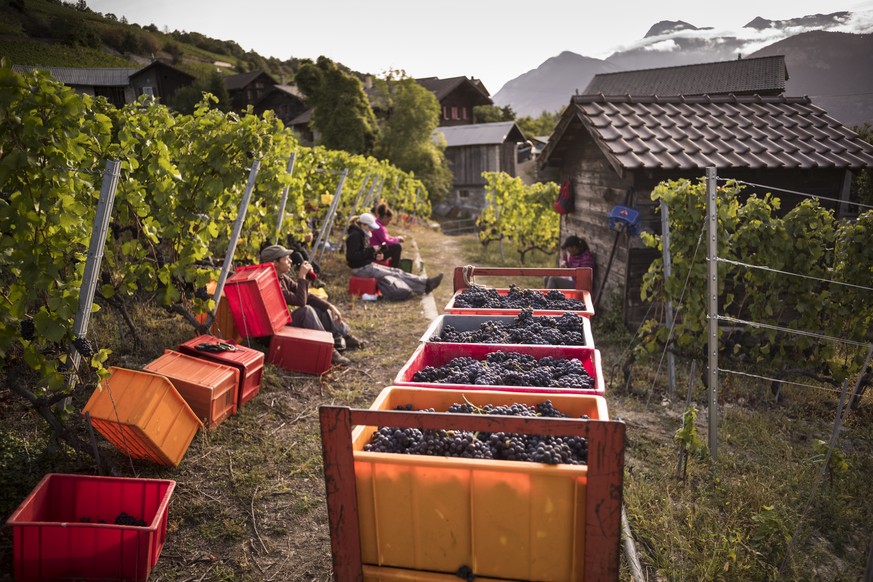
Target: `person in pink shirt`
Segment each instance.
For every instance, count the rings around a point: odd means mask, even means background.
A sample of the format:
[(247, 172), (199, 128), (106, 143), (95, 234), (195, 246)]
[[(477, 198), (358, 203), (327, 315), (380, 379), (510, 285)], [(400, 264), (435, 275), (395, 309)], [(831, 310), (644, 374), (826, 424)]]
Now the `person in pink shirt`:
[(403, 237), (390, 236), (387, 231), (387, 226), (390, 224), (393, 217), (393, 212), (385, 202), (381, 202), (375, 209), (376, 221), (380, 228), (373, 230), (371, 233), (370, 245), (378, 248), (382, 248), (384, 257), (389, 259), (389, 267), (400, 268), (400, 262), (402, 250)]
[[(561, 247), (561, 252), (560, 267), (567, 268), (588, 267), (592, 269), (592, 280), (593, 280), (596, 263), (594, 255), (592, 254), (586, 241), (580, 237), (572, 235), (567, 237)], [(565, 289), (573, 289), (576, 283), (572, 277), (546, 277), (545, 284), (546, 288)]]

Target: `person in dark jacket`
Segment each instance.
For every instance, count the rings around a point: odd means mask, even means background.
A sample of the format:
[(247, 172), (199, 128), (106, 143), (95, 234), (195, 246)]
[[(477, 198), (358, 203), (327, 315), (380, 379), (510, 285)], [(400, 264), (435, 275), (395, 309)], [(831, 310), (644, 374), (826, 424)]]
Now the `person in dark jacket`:
[[(328, 331), (333, 335), (335, 348), (332, 359), (334, 364), (349, 364), (350, 360), (338, 352), (348, 348), (352, 349), (363, 347), (363, 342), (354, 336), (349, 325), (342, 319), (342, 315), (338, 308), (326, 300), (309, 293), (310, 278), (314, 272), (312, 265), (299, 253), (278, 245), (271, 245), (261, 250), (260, 259), (262, 263), (274, 263), (283, 295), (289, 307), (296, 307), (291, 314), (291, 326)], [(296, 280), (289, 274), (296, 268)]]
[(442, 273), (430, 278), (409, 273), (397, 268), (389, 267), (373, 262), (385, 258), (385, 251), (370, 245), (370, 233), (381, 228), (377, 222), (375, 216), (370, 213), (365, 213), (358, 216), (353, 216), (349, 221), (345, 243), (346, 249), (346, 260), (354, 276), (358, 277), (379, 279), (391, 276), (401, 280), (413, 293), (426, 294), (431, 292), (439, 286), (443, 277)]

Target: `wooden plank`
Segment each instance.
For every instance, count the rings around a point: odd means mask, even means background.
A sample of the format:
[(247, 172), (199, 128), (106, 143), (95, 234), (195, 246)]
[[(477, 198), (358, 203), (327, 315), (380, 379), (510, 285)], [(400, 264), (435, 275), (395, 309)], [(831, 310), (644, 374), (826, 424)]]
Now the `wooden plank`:
[(333, 564), (334, 579), (340, 582), (359, 582), (363, 580), (362, 561), (354, 464), (351, 436), (350, 412), (348, 408), (321, 406), (319, 412), (327, 506)]
[(619, 580), (619, 556), (623, 486), (625, 435), (625, 425), (620, 422), (591, 422), (589, 428), (588, 475), (587, 492), (584, 571), (584, 580)]

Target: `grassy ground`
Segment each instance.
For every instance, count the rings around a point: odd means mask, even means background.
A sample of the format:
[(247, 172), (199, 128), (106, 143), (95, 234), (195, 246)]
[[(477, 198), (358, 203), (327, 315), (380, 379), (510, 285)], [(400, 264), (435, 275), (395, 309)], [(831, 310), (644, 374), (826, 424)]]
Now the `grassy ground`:
[[(856, 580), (862, 577), (873, 520), (873, 505), (865, 487), (873, 468), (871, 445), (873, 426), (869, 404), (849, 414), (838, 443), (849, 468), (818, 484), (821, 464), (812, 443), (830, 436), (837, 399), (833, 392), (788, 388), (784, 403), (773, 403), (767, 387), (727, 377), (721, 387), (718, 464), (700, 455), (691, 455), (685, 480), (676, 477), (678, 449), (673, 436), (680, 426), (688, 380), (688, 362), (679, 362), (679, 396), (667, 400), (658, 358), (638, 358), (628, 379), (622, 369), (636, 342), (609, 311), (603, 309), (593, 318), (595, 340), (602, 353), (610, 415), (628, 423), (624, 503), (648, 580)], [(116, 475), (174, 479), (178, 483), (169, 512), (168, 540), (150, 580), (330, 580), (331, 562), (316, 408), (325, 402), (366, 408), (411, 355), (429, 321), (421, 302), (353, 302), (345, 290), (348, 272), (338, 255), (328, 255), (322, 262), (322, 275), (332, 299), (344, 312), (358, 336), (369, 340), (366, 349), (348, 352), (353, 364), (319, 377), (290, 373), (267, 364), (259, 395), (216, 429), (198, 434), (178, 469), (130, 461), (100, 438), (101, 454)], [(40, 420), (6, 389), (0, 392), (0, 515), (4, 520), (46, 472), (95, 473), (93, 461), (47, 444)], [(494, 244), (484, 250), (472, 236), (447, 237), (422, 226), (396, 227), (391, 232), (414, 240), (429, 276), (444, 271), (447, 280), (433, 294), (438, 312), (452, 296), (451, 273), (453, 266), (517, 264), (517, 253)], [(192, 336), (193, 330), (162, 311), (144, 310), (134, 315), (148, 344), (134, 351), (118, 318), (107, 310), (92, 320), (92, 336), (115, 351), (110, 364), (136, 369)], [(0, 536), (0, 576), (11, 577), (11, 538), (7, 527)], [(695, 424), (698, 437), (706, 441), (705, 395), (698, 379), (692, 397), (701, 409)], [(555, 257), (529, 257), (528, 266), (551, 266)], [(94, 381), (76, 396), (73, 410), (81, 410)], [(632, 579), (623, 560), (622, 580)]]

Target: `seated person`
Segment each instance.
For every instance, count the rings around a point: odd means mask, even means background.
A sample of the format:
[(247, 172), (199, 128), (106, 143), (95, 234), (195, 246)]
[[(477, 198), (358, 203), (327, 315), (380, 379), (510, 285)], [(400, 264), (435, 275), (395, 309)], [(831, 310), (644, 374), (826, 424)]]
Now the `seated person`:
[[(346, 348), (356, 348), (363, 347), (364, 343), (353, 335), (349, 326), (342, 318), (340, 311), (332, 304), (327, 301), (309, 293), (309, 282), (314, 273), (313, 266), (298, 253), (279, 245), (270, 245), (262, 250), (260, 254), (261, 263), (274, 263), (284, 298), (290, 307), (296, 307), (291, 314), (291, 326), (328, 331), (334, 336), (334, 350), (332, 360), (334, 364), (349, 364), (350, 360), (339, 353)], [(289, 274), (295, 269), (296, 280)]]
[(390, 236), (387, 231), (387, 227), (390, 223), (393, 217), (393, 212), (385, 202), (381, 202), (376, 208), (376, 222), (379, 228), (371, 231), (370, 245), (377, 248), (385, 244), (385, 257), (389, 259), (389, 267), (400, 268), (400, 262), (402, 251), (402, 247), (403, 237), (398, 237)]
[[(561, 251), (560, 267), (567, 268), (588, 267), (592, 269), (592, 282), (594, 278), (595, 259), (586, 241), (580, 237), (573, 235), (567, 237), (561, 247)], [(554, 276), (545, 278), (545, 287), (548, 289), (575, 289), (575, 281), (574, 277), (557, 277)]]
[(357, 277), (381, 279), (390, 276), (403, 282), (413, 293), (426, 294), (431, 292), (440, 285), (443, 277), (442, 273), (430, 278), (405, 272), (401, 269), (382, 265), (373, 261), (384, 258), (384, 247), (377, 248), (370, 245), (371, 233), (382, 228), (377, 222), (375, 216), (369, 213), (365, 213), (359, 216), (354, 216), (349, 220), (345, 245), (346, 249), (346, 261), (353, 275)]

